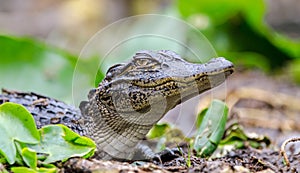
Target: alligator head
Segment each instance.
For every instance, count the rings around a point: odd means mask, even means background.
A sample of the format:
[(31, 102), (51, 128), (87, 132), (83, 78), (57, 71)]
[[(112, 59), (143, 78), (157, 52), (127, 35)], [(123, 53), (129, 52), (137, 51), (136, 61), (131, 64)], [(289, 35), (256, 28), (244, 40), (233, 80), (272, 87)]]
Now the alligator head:
[(115, 158), (131, 159), (133, 149), (139, 141), (143, 139), (152, 126), (158, 121), (170, 110), (180, 103), (220, 84), (234, 71), (233, 64), (223, 58), (216, 58), (204, 64), (195, 64), (187, 62), (174, 52), (165, 50), (159, 51), (143, 51), (137, 52), (129, 62), (112, 66), (107, 72), (105, 79), (101, 82), (97, 88), (90, 91), (89, 96), (89, 101), (80, 106), (84, 116), (86, 116), (87, 134), (96, 141), (98, 149)]

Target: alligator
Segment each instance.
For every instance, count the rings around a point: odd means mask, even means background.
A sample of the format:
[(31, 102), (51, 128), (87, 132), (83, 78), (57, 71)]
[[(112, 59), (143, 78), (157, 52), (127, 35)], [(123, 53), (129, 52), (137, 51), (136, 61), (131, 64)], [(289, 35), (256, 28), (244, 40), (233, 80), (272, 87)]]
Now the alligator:
[(82, 135), (88, 136), (96, 142), (97, 148), (96, 157), (107, 160), (112, 159), (121, 159), (128, 160), (136, 158), (137, 150), (147, 150), (143, 157), (147, 159), (155, 158), (156, 154), (149, 154), (148, 148), (144, 147), (140, 143), (152, 127), (171, 109), (183, 102), (223, 83), (227, 77), (233, 73), (234, 67), (231, 62), (222, 57), (212, 59), (206, 63), (202, 64), (191, 63), (186, 61), (173, 51), (168, 50), (152, 51), (144, 50), (136, 53), (131, 60), (126, 63), (117, 64), (109, 68), (104, 79), (100, 83), (97, 88), (91, 89), (88, 95), (88, 101), (82, 101), (79, 107), (79, 109), (54, 99), (34, 93), (26, 93), (14, 91), (3, 90), (0, 96), (0, 104), (6, 102), (14, 102), (24, 105), (32, 114), (36, 122), (38, 128), (48, 124), (64, 124), (76, 132)]

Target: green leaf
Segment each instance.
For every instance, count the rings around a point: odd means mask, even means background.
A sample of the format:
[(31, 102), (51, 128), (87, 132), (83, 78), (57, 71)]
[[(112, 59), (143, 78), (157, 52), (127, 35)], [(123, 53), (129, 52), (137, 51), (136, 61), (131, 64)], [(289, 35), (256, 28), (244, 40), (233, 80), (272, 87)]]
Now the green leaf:
[(236, 148), (244, 148), (246, 143), (246, 145), (249, 145), (254, 148), (261, 148), (262, 146), (266, 146), (270, 145), (271, 142), (269, 138), (263, 135), (259, 135), (255, 133), (251, 133), (251, 134), (245, 132), (242, 127), (238, 124), (233, 124), (227, 129), (223, 139), (220, 141), (220, 145), (224, 146), (225, 145), (232, 145)]
[(228, 108), (225, 103), (219, 100), (213, 100), (204, 117), (203, 118), (202, 122), (197, 132), (194, 144), (194, 148), (201, 157), (208, 157), (214, 152), (218, 145), (224, 133), (227, 119), (228, 112)]
[(208, 108), (204, 109), (198, 114), (196, 121), (196, 128), (200, 128), (201, 125), (204, 117), (208, 109)]
[(57, 169), (55, 168), (41, 168), (33, 169), (25, 167), (12, 167), (11, 170), (12, 172), (17, 173), (56, 173), (57, 171)]
[(92, 156), (96, 148), (96, 144), (90, 139), (79, 135), (72, 131), (64, 125), (48, 125), (39, 130), (42, 138), (40, 144), (28, 145), (29, 148), (34, 150), (38, 153), (45, 154), (46, 158), (43, 163), (50, 163), (61, 160), (63, 161), (71, 157), (87, 157)]
[(40, 138), (39, 134), (36, 128), (35, 122), (31, 114), (21, 105), (13, 103), (8, 102), (0, 105), (0, 147), (1, 153), (7, 160), (9, 164), (13, 164), (16, 160), (16, 150), (15, 141), (19, 141), (25, 143), (31, 144), (35, 144), (39, 142)]
[(35, 169), (37, 168), (37, 155), (35, 151), (28, 148), (23, 148), (21, 154), (24, 161), (30, 168)]
[(151, 139), (159, 137), (162, 137), (166, 132), (168, 130), (171, 128), (169, 124), (165, 123), (161, 123), (163, 124), (155, 124), (148, 133), (147, 136), (147, 138)]
[(177, 145), (179, 143), (183, 141), (189, 141), (190, 139), (185, 136), (181, 130), (175, 127), (168, 123), (163, 123), (161, 124), (157, 124), (152, 127), (152, 129), (148, 132), (147, 137), (148, 139), (152, 139), (156, 141), (157, 141), (156, 147), (155, 147), (154, 151), (157, 152), (161, 151), (166, 148), (166, 144), (173, 144)]

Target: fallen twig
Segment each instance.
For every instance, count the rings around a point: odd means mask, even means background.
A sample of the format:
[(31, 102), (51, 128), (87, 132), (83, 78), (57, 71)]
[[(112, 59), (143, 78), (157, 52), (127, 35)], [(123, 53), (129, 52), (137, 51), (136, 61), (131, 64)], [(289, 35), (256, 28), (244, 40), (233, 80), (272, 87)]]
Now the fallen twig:
[(283, 156), (285, 162), (288, 167), (290, 166), (290, 161), (289, 163), (288, 157), (285, 151), (285, 147), (288, 143), (300, 141), (300, 138), (289, 138), (291, 139), (287, 139), (286, 142), (285, 140), (281, 146), (281, 148), (280, 152), (281, 156)]

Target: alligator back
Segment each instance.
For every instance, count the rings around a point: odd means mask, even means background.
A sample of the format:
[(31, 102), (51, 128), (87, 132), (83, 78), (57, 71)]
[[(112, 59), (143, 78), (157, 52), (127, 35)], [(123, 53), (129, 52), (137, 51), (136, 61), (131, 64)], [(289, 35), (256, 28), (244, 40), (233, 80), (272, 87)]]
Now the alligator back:
[(33, 116), (35, 120), (37, 128), (41, 128), (43, 126), (51, 124), (63, 124), (67, 126), (77, 133), (84, 135), (83, 122), (80, 110), (63, 102), (55, 100), (55, 99), (44, 96), (30, 92), (30, 93), (21, 92), (13, 91), (2, 89), (2, 94), (0, 94), (0, 104), (7, 102), (12, 102), (16, 103), (21, 104), (26, 107)]

